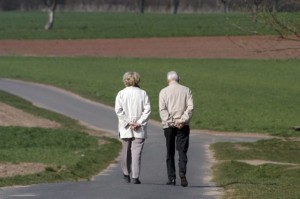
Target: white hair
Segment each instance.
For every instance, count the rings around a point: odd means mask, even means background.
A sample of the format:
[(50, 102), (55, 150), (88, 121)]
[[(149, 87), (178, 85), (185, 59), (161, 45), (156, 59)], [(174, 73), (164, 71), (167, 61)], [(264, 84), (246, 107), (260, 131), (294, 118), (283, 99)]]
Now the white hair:
[(176, 73), (178, 72), (173, 71), (171, 71), (167, 73), (167, 78), (169, 81), (173, 81), (171, 80), (179, 82), (179, 78), (180, 79), (178, 74)]

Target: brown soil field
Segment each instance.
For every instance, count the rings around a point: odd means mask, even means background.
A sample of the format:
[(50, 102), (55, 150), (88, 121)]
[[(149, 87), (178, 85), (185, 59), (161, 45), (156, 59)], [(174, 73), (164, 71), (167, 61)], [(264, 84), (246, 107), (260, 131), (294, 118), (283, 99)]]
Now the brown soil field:
[(296, 41), (291, 39), (283, 39), (273, 36), (238, 36), (230, 37), (222, 36), (220, 37), (196, 37), (160, 38), (116, 39), (73, 40), (0, 40), (0, 55), (45, 56), (89, 56), (112, 57), (126, 57), (149, 58), (210, 58), (214, 59), (221, 58), (230, 58), (239, 59), (243, 58), (250, 59), (275, 59), (300, 58), (300, 41)]

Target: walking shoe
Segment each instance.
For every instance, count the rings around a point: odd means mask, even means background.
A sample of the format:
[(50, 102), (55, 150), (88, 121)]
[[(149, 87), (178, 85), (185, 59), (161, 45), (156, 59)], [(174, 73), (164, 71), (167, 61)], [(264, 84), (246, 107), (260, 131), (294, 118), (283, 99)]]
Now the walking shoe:
[(133, 184), (141, 184), (140, 180), (137, 178), (132, 178), (133, 182)]
[(181, 180), (181, 186), (183, 187), (187, 187), (188, 186), (188, 182), (185, 175), (181, 174), (180, 176)]
[(123, 178), (126, 183), (130, 183), (131, 179), (130, 181), (130, 176), (128, 175), (124, 175)]
[(176, 185), (176, 180), (174, 178), (173, 180), (169, 180), (166, 184), (167, 185)]

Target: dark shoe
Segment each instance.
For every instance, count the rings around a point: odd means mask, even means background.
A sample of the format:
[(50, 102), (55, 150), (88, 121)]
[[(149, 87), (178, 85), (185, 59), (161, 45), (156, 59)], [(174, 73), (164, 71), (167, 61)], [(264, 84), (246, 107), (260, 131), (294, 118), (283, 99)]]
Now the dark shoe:
[(133, 182), (133, 184), (141, 184), (140, 180), (137, 178), (132, 178)]
[(176, 180), (174, 178), (173, 180), (169, 180), (166, 184), (167, 185), (176, 185)]
[(130, 176), (128, 175), (124, 175), (123, 178), (126, 183), (130, 183), (131, 179), (130, 181)]
[(180, 175), (181, 181), (181, 186), (183, 187), (187, 187), (188, 186), (188, 182), (185, 175)]

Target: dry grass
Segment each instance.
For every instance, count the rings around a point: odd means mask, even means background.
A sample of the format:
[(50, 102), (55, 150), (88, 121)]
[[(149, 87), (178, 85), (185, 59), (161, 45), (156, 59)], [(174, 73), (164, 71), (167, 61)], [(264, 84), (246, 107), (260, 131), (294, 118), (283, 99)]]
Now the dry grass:
[(37, 173), (44, 171), (47, 166), (45, 164), (39, 163), (20, 163), (16, 164), (10, 163), (0, 163), (0, 178), (11, 177), (19, 175), (25, 175)]

